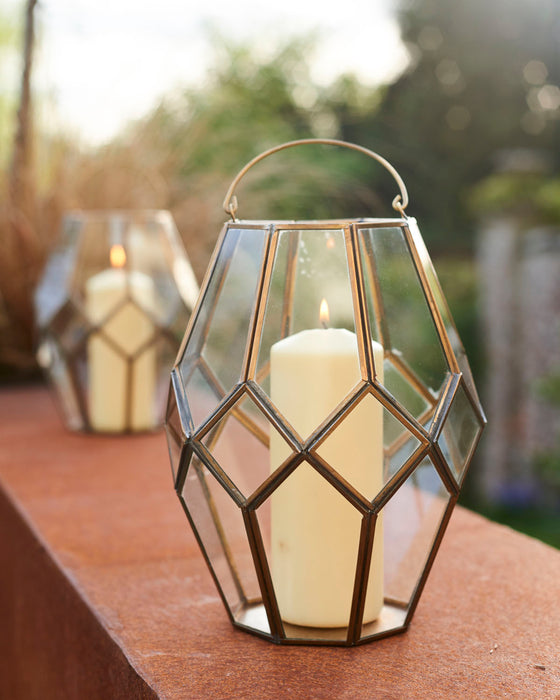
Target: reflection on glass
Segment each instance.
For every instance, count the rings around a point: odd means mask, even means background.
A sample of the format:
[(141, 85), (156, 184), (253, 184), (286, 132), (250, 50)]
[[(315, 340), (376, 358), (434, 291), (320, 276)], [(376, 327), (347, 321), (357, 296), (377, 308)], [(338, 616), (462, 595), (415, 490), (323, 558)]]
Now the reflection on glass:
[(446, 460), (451, 467), (456, 478), (460, 482), (466, 468), (482, 427), (472, 405), (462, 385), (459, 385), (451, 406), (449, 413), (438, 441), (440, 447)]
[(364, 228), (359, 231), (360, 249), (371, 327), (380, 329), (380, 340), (386, 352), (390, 350), (394, 364), (402, 364), (404, 369), (408, 368), (410, 381), (416, 381), (418, 394), (437, 396), (445, 380), (448, 370), (439, 337), (401, 228)]

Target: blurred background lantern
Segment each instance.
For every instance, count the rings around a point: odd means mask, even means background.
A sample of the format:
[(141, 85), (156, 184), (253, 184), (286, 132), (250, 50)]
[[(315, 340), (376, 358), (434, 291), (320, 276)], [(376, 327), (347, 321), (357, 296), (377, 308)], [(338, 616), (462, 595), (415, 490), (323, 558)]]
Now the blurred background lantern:
[[(242, 169), (227, 192), (224, 208), (233, 218), (224, 227), (173, 373), (166, 424), (175, 487), (204, 553), (233, 624), (279, 643), (356, 644), (404, 630), (409, 624), (485, 422), (465, 354), (415, 220), (404, 215), (409, 198), (400, 176), (384, 158), (362, 147), (337, 141), (312, 139), (287, 143), (263, 153)], [(393, 202), (399, 218), (322, 221), (238, 221), (235, 187), (248, 170), (263, 158), (291, 146), (317, 143), (344, 146), (373, 157), (391, 172), (401, 191)]]
[(168, 376), (180, 342), (181, 335), (197, 297), (198, 289), (188, 258), (169, 211), (152, 210), (69, 212), (63, 219), (61, 241), (51, 256), (36, 292), (35, 305), (39, 335), (38, 358), (48, 377), (58, 399), (66, 425), (71, 429), (105, 432), (131, 432), (153, 430), (163, 423)]

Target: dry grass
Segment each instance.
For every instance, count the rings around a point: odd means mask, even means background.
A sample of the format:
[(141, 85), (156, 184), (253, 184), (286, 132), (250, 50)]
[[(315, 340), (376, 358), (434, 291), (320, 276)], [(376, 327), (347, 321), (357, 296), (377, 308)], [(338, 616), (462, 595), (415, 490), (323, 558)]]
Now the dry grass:
[(225, 215), (220, 209), (221, 195), (229, 184), (208, 176), (193, 183), (178, 182), (175, 175), (176, 163), (164, 153), (154, 151), (148, 139), (142, 144), (135, 138), (129, 142), (82, 154), (73, 146), (65, 144), (50, 145), (48, 158), (39, 170), (43, 181), (40, 187), (34, 182), (26, 196), (10, 197), (8, 173), (0, 181), (0, 239), (2, 247), (0, 257), (0, 381), (21, 380), (36, 374), (33, 296), (47, 258), (58, 238), (63, 212), (72, 209), (170, 209), (186, 245), (197, 277), (201, 278)]

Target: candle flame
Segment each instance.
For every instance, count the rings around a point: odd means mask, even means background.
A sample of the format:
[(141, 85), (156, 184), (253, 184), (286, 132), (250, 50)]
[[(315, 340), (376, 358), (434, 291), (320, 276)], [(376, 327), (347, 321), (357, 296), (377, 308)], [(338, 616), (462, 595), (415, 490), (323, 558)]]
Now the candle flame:
[(327, 239), (326, 244), (327, 249), (334, 249), (335, 245), (335, 239), (331, 236), (330, 235)]
[(125, 265), (126, 261), (126, 253), (123, 246), (120, 244), (116, 244), (111, 247), (110, 252), (110, 261), (112, 266), (117, 268), (121, 268)]
[(323, 327), (327, 328), (330, 320), (329, 309), (328, 304), (325, 298), (323, 298), (320, 305), (319, 316), (320, 322)]

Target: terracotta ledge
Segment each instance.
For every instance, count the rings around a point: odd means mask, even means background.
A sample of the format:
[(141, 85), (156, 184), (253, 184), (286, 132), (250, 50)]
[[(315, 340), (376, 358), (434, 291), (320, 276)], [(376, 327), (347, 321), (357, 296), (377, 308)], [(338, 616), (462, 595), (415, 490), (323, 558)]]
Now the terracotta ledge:
[(354, 649), (275, 646), (232, 628), (173, 491), (163, 434), (119, 439), (66, 433), (44, 388), (0, 391), (0, 697), (10, 700), (176, 698), (331, 698), (356, 700), (362, 698), (560, 698), (560, 552), (464, 510), (456, 509), (408, 633)]

